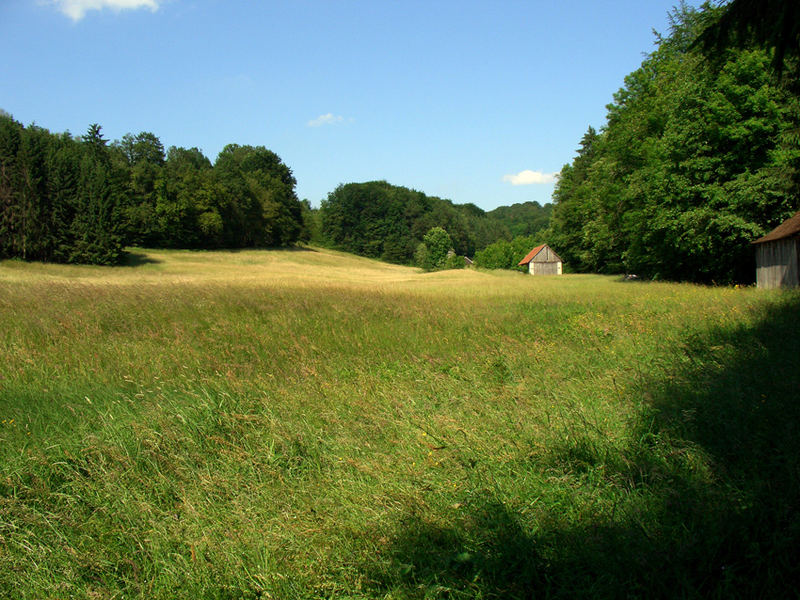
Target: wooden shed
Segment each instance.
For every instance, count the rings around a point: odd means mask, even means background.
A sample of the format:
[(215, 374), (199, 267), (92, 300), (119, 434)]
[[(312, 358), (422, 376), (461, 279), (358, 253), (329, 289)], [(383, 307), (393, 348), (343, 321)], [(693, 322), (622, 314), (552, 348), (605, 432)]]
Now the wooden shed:
[(761, 288), (796, 287), (800, 284), (800, 210), (791, 217), (766, 235), (752, 242), (756, 248), (756, 266), (757, 286)]
[(562, 260), (547, 244), (543, 244), (531, 250), (517, 265), (522, 266), (527, 265), (529, 274), (534, 275), (562, 275)]

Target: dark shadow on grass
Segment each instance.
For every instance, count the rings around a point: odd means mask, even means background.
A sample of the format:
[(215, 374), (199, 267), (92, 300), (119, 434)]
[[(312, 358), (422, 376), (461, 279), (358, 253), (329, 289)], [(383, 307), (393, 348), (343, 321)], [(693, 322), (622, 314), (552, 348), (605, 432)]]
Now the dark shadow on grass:
[(129, 250), (125, 252), (119, 265), (125, 267), (137, 267), (149, 264), (154, 264), (161, 263), (162, 261), (144, 253), (136, 250)]
[[(661, 502), (657, 523), (666, 524), (663, 543), (675, 559), (692, 559), (682, 573), (689, 589), (706, 595), (746, 597), (797, 597), (800, 574), (800, 294), (786, 294), (769, 307), (753, 328), (717, 329), (686, 336), (682, 349), (689, 365), (670, 380), (650, 384), (652, 421), (642, 423), (636, 437), (643, 441), (632, 448), (642, 464), (657, 462), (658, 469), (677, 483), (657, 486)], [(691, 464), (672, 457), (690, 447), (703, 451), (712, 480), (694, 473)], [(678, 527), (692, 535), (677, 537)]]
[(370, 578), (380, 594), (390, 591), (399, 597), (426, 598), (528, 598), (530, 590), (541, 589), (545, 584), (546, 565), (537, 554), (533, 536), (522, 527), (514, 514), (498, 503), (486, 503), (464, 510), (462, 519), (453, 526), (444, 527), (414, 516), (402, 523), (403, 535), (394, 540), (388, 552), (391, 566), (388, 570), (370, 573)]
[(317, 249), (306, 246), (301, 246), (287, 246), (265, 247), (224, 248), (212, 249), (201, 249), (197, 251), (229, 252), (233, 254), (252, 251), (272, 251), (295, 252), (303, 252), (318, 253)]
[(486, 504), (463, 507), (463, 516), (443, 527), (441, 518), (426, 520), (412, 514), (396, 528), (403, 532), (390, 542), (384, 567), (365, 573), (376, 593), (401, 598), (790, 598), (799, 597), (800, 565), (800, 294), (786, 294), (766, 308), (762, 319), (754, 326), (689, 333), (674, 357), (673, 369), (661, 380), (645, 382), (642, 389), (647, 405), (625, 448), (590, 435), (553, 450), (549, 469), (559, 471), (575, 488), (619, 491), (619, 504), (579, 518), (565, 518), (555, 503), (533, 515), (511, 510), (487, 497)]
[[(299, 246), (271, 247), (255, 247), (233, 248), (168, 248), (168, 250), (174, 250), (183, 252), (208, 253), (214, 252), (236, 254), (244, 252), (257, 251), (309, 252), (310, 253), (317, 253), (320, 251), (313, 247)], [(139, 266), (144, 264), (161, 263), (163, 261), (148, 255), (137, 248), (126, 251), (119, 266)]]

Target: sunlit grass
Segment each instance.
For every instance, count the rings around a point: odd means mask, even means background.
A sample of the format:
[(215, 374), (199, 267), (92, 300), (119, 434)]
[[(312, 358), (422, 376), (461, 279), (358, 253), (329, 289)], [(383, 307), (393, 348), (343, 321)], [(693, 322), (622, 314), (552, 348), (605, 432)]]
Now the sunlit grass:
[[(666, 389), (678, 395), (707, 369), (724, 369), (739, 350), (731, 341), (709, 342), (718, 332), (747, 331), (762, 323), (769, 311), (792, 307), (795, 296), (662, 283), (638, 284), (600, 276), (535, 277), (468, 270), (430, 274), (325, 250), (206, 252), (135, 250), (129, 266), (110, 268), (0, 262), (0, 593), (16, 597), (414, 598), (528, 597), (534, 591), (567, 597), (574, 591), (612, 596), (619, 586), (639, 584), (663, 548), (675, 548), (681, 527), (664, 516), (665, 496), (682, 491), (697, 504), (733, 486), (705, 445), (679, 427), (659, 421)], [(675, 589), (702, 594), (700, 573), (687, 569)], [(618, 543), (619, 560), (590, 554)], [(640, 573), (624, 564), (641, 551)], [(716, 572), (708, 590), (727, 590)], [(607, 579), (597, 578), (590, 565), (610, 569)]]

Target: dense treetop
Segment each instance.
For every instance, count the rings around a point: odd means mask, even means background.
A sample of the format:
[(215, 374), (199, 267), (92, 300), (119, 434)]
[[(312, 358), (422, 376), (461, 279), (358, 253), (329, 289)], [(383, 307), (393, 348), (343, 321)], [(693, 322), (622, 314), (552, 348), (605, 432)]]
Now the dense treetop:
[(795, 0), (730, 0), (722, 11), (709, 11), (710, 21), (697, 38), (692, 46), (701, 48), (705, 55), (713, 59), (732, 47), (745, 48), (759, 46), (772, 51), (772, 67), (781, 76), (788, 67), (789, 76), (795, 79), (799, 73), (798, 64), (800, 57), (800, 4)]
[(7, 114), (0, 114), (0, 256), (50, 261), (113, 264), (121, 259), (124, 245), (134, 244), (158, 247), (195, 248), (282, 246), (293, 244), (304, 236), (303, 206), (296, 196), (293, 173), (275, 153), (261, 146), (227, 145), (213, 164), (198, 150), (172, 147), (167, 151), (154, 133), (126, 134), (121, 140), (108, 144), (99, 125), (92, 124), (79, 139), (66, 134), (55, 135), (37, 126), (24, 127)]
[(122, 211), (125, 201), (125, 174), (116, 166), (99, 126), (93, 124), (82, 138), (76, 139), (67, 134), (54, 135), (36, 125), (25, 128), (7, 115), (0, 115), (0, 258), (17, 257), (25, 259), (106, 264), (114, 264), (121, 256), (125, 238)]
[(262, 146), (227, 145), (213, 163), (196, 148), (165, 147), (154, 133), (145, 131), (108, 143), (99, 125), (92, 123), (84, 136), (58, 135), (36, 126), (24, 127), (5, 112), (0, 118), (0, 257), (18, 257), (32, 260), (113, 264), (121, 259), (125, 245), (174, 248), (275, 247), (306, 240), (397, 263), (412, 264), (419, 245), (431, 228), (444, 228), (455, 252), (467, 256), (499, 239), (510, 239), (515, 232), (539, 231), (546, 226), (550, 208), (527, 202), (487, 213), (473, 204), (461, 205), (382, 181), (339, 185), (315, 212), (307, 201), (299, 202), (295, 192), (296, 181), (291, 171), (275, 153)]
[(546, 227), (549, 207), (545, 208), (536, 203), (526, 203), (487, 212), (472, 204), (461, 205), (383, 181), (341, 184), (321, 203), (320, 214), (322, 240), (336, 248), (362, 255), (399, 263), (412, 263), (417, 249), (427, 232), (436, 227), (441, 228), (448, 234), (455, 252), (463, 256), (472, 256), (475, 252), (500, 239), (510, 239), (516, 230), (536, 232)]
[(548, 241), (577, 271), (632, 272), (645, 276), (711, 282), (741, 281), (753, 277), (753, 253), (749, 243), (797, 210), (800, 149), (793, 141), (798, 122), (798, 97), (778, 83), (770, 68), (770, 53), (758, 47), (728, 48), (715, 67), (692, 44), (718, 9), (707, 6), (698, 11), (684, 7), (674, 10), (670, 35), (659, 39), (658, 48), (630, 75), (608, 108), (607, 125), (599, 132), (589, 128), (572, 163), (563, 167), (554, 194), (555, 203)]
[(503, 225), (512, 237), (527, 236), (534, 236), (548, 227), (552, 211), (553, 205), (547, 204), (543, 206), (537, 202), (526, 202), (505, 206), (501, 206), (486, 213), (487, 217)]

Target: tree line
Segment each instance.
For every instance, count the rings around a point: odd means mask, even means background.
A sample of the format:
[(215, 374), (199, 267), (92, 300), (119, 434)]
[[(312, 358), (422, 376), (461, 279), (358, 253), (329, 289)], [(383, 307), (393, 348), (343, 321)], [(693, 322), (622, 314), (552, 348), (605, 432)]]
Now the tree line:
[(151, 133), (128, 134), (109, 144), (97, 123), (90, 126), (85, 135), (55, 134), (35, 125), (24, 127), (9, 115), (0, 113), (0, 258), (18, 257), (23, 259), (70, 263), (117, 264), (122, 258), (125, 245), (171, 248), (230, 248), (290, 245), (308, 236), (303, 217), (304, 207), (295, 194), (296, 181), (291, 171), (275, 153), (261, 146), (226, 145), (213, 164), (196, 148), (171, 147), (166, 152), (158, 137)]
[(682, 6), (671, 13), (670, 35), (658, 39), (657, 47), (626, 80), (608, 107), (607, 124), (599, 131), (589, 127), (572, 162), (562, 169), (554, 193), (554, 208), (547, 240), (576, 271), (616, 273), (627, 272), (649, 277), (719, 283), (752, 280), (754, 269), (751, 242), (800, 208), (800, 148), (798, 132), (800, 117), (796, 55), (787, 64), (783, 73), (774, 70), (775, 50), (739, 36), (737, 44), (713, 46), (713, 52), (704, 51), (702, 32), (711, 31), (727, 13), (726, 8), (707, 5), (698, 10)]
[(414, 263), (414, 251), (434, 227), (445, 229), (456, 252), (474, 257), (477, 267), (514, 269), (529, 249), (545, 241), (558, 251), (573, 272), (634, 273), (644, 277), (719, 283), (752, 281), (755, 272), (751, 242), (800, 209), (800, 46), (798, 42), (798, 4), (793, 0), (735, 0), (723, 6), (706, 4), (697, 9), (682, 5), (670, 12), (670, 34), (657, 37), (656, 49), (628, 76), (608, 107), (606, 124), (598, 131), (589, 126), (571, 163), (562, 167), (550, 206), (514, 205), (486, 213), (473, 205), (459, 205), (382, 182), (342, 185), (330, 195), (319, 210), (323, 241), (341, 249), (394, 262)]
[(275, 153), (262, 146), (226, 145), (213, 164), (198, 148), (165, 147), (154, 133), (127, 134), (112, 143), (104, 138), (101, 126), (93, 123), (84, 135), (56, 134), (35, 125), (25, 126), (0, 111), (0, 257), (67, 263), (116, 264), (122, 260), (125, 246), (198, 249), (287, 246), (302, 240), (400, 264), (417, 264), (425, 237), (434, 227), (446, 230), (451, 250), (462, 256), (471, 256), (492, 243), (546, 228), (551, 207), (528, 202), (486, 212), (472, 204), (461, 205), (383, 181), (339, 185), (316, 211), (296, 196), (294, 175)]
[(98, 125), (91, 126), (85, 135), (53, 134), (37, 126), (24, 127), (0, 111), (0, 257), (106, 264), (119, 262), (124, 245), (177, 248), (282, 246), (307, 241), (390, 262), (436, 268), (457, 263), (440, 257), (442, 245), (486, 268), (512, 268), (534, 246), (547, 241), (575, 272), (635, 273), (644, 277), (723, 283), (753, 279), (753, 241), (800, 208), (800, 51), (797, 42), (797, 4), (788, 0), (771, 0), (763, 11), (759, 0), (735, 0), (726, 6), (678, 7), (671, 14), (670, 35), (658, 37), (656, 48), (626, 79), (608, 107), (606, 123), (599, 130), (589, 127), (572, 162), (562, 168), (550, 205), (527, 202), (486, 212), (473, 204), (460, 204), (383, 181), (341, 184), (314, 210), (296, 197), (293, 173), (275, 154), (262, 146), (227, 145), (213, 164), (197, 148), (165, 148), (153, 133), (144, 132), (107, 144)]
[(321, 243), (345, 251), (394, 263), (428, 265), (429, 257), (420, 263), (419, 245), (425, 243), (425, 236), (436, 228), (446, 231), (453, 251), (458, 255), (472, 257), (478, 251), (499, 240), (509, 240), (516, 235), (540, 232), (548, 225), (550, 205), (543, 207), (535, 202), (528, 202), (487, 212), (473, 204), (455, 204), (449, 200), (427, 195), (419, 191), (381, 181), (341, 184), (322, 202), (317, 216), (319, 232), (315, 239)]

